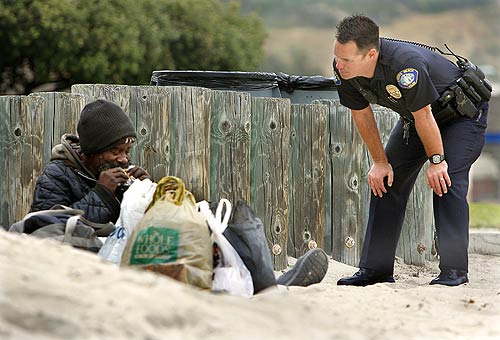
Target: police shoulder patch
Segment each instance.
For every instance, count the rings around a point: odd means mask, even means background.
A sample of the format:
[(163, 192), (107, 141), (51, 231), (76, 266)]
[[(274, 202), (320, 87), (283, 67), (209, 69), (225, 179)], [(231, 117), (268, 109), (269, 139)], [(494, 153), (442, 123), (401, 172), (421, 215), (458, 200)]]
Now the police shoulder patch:
[(416, 69), (412, 68), (407, 68), (402, 70), (396, 75), (396, 79), (401, 88), (408, 89), (409, 89), (416, 85), (418, 81), (418, 72)]
[(340, 78), (335, 70), (333, 70), (333, 74), (332, 79), (334, 81), (335, 85), (341, 85), (341, 81)]

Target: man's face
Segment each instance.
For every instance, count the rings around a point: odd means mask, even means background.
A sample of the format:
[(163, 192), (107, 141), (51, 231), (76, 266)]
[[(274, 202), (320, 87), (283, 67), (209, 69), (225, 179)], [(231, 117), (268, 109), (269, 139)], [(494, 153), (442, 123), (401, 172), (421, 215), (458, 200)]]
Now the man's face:
[(375, 67), (375, 63), (373, 61), (375, 50), (373, 49), (365, 53), (361, 52), (354, 41), (350, 41), (344, 44), (335, 41), (334, 46), (334, 63), (343, 79), (351, 79), (360, 76), (372, 78)]
[(99, 154), (99, 164), (98, 173), (113, 168), (119, 167), (123, 168), (127, 168), (130, 164), (130, 152), (132, 147), (132, 143), (123, 143), (115, 146)]

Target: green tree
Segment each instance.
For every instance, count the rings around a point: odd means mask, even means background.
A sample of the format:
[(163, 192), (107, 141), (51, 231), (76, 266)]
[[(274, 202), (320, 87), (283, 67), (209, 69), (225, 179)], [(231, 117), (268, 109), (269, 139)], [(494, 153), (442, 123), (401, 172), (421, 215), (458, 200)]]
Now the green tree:
[(0, 93), (30, 93), (36, 87), (49, 82), (53, 83), (56, 90), (64, 89), (75, 83), (102, 83), (147, 84), (153, 70), (163, 69), (252, 70), (259, 65), (263, 57), (262, 46), (266, 35), (263, 24), (257, 16), (241, 16), (239, 6), (233, 3), (223, 4), (215, 0), (120, 0), (110, 1), (88, 0), (0, 0), (0, 40), (2, 44), (0, 55)]

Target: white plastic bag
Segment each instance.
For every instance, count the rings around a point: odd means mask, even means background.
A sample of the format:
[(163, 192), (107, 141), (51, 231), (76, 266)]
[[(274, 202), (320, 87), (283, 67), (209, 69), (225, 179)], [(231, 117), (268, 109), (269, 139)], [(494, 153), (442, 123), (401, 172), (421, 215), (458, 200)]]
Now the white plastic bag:
[[(249, 297), (253, 295), (253, 286), (251, 274), (236, 251), (225, 237), (223, 233), (226, 228), (231, 212), (231, 205), (229, 201), (225, 199), (221, 199), (217, 208), (215, 217), (210, 209), (208, 202), (204, 201), (197, 203), (199, 210), (205, 217), (212, 232), (212, 241), (216, 243), (222, 253), (221, 260), (214, 270), (214, 276), (212, 286), (212, 291), (217, 292), (226, 292), (232, 295), (237, 295), (245, 297)], [(222, 211), (225, 205), (226, 211), (222, 219)]]
[(144, 215), (145, 211), (150, 203), (156, 188), (156, 184), (147, 178), (143, 180), (135, 180), (124, 194), (121, 204), (120, 214), (118, 219), (115, 224), (116, 228), (114, 232), (110, 234), (105, 241), (103, 246), (98, 253), (99, 256), (115, 264), (119, 264), (128, 238), (139, 221)]

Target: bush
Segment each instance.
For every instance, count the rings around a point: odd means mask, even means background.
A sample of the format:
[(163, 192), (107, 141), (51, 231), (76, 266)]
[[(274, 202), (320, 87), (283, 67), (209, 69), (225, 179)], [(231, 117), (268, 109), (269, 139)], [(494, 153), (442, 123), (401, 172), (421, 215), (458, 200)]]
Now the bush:
[(75, 83), (101, 83), (148, 84), (152, 71), (160, 69), (253, 70), (258, 66), (263, 56), (262, 47), (265, 37), (265, 28), (257, 16), (241, 16), (238, 4), (223, 4), (215, 0), (118, 0), (114, 1), (84, 0), (65, 1), (53, 0), (5, 0), (0, 3), (0, 40), (2, 44), (2, 54), (0, 60), (0, 92), (29, 93), (37, 86), (50, 82), (55, 83), (55, 89), (64, 89)]

